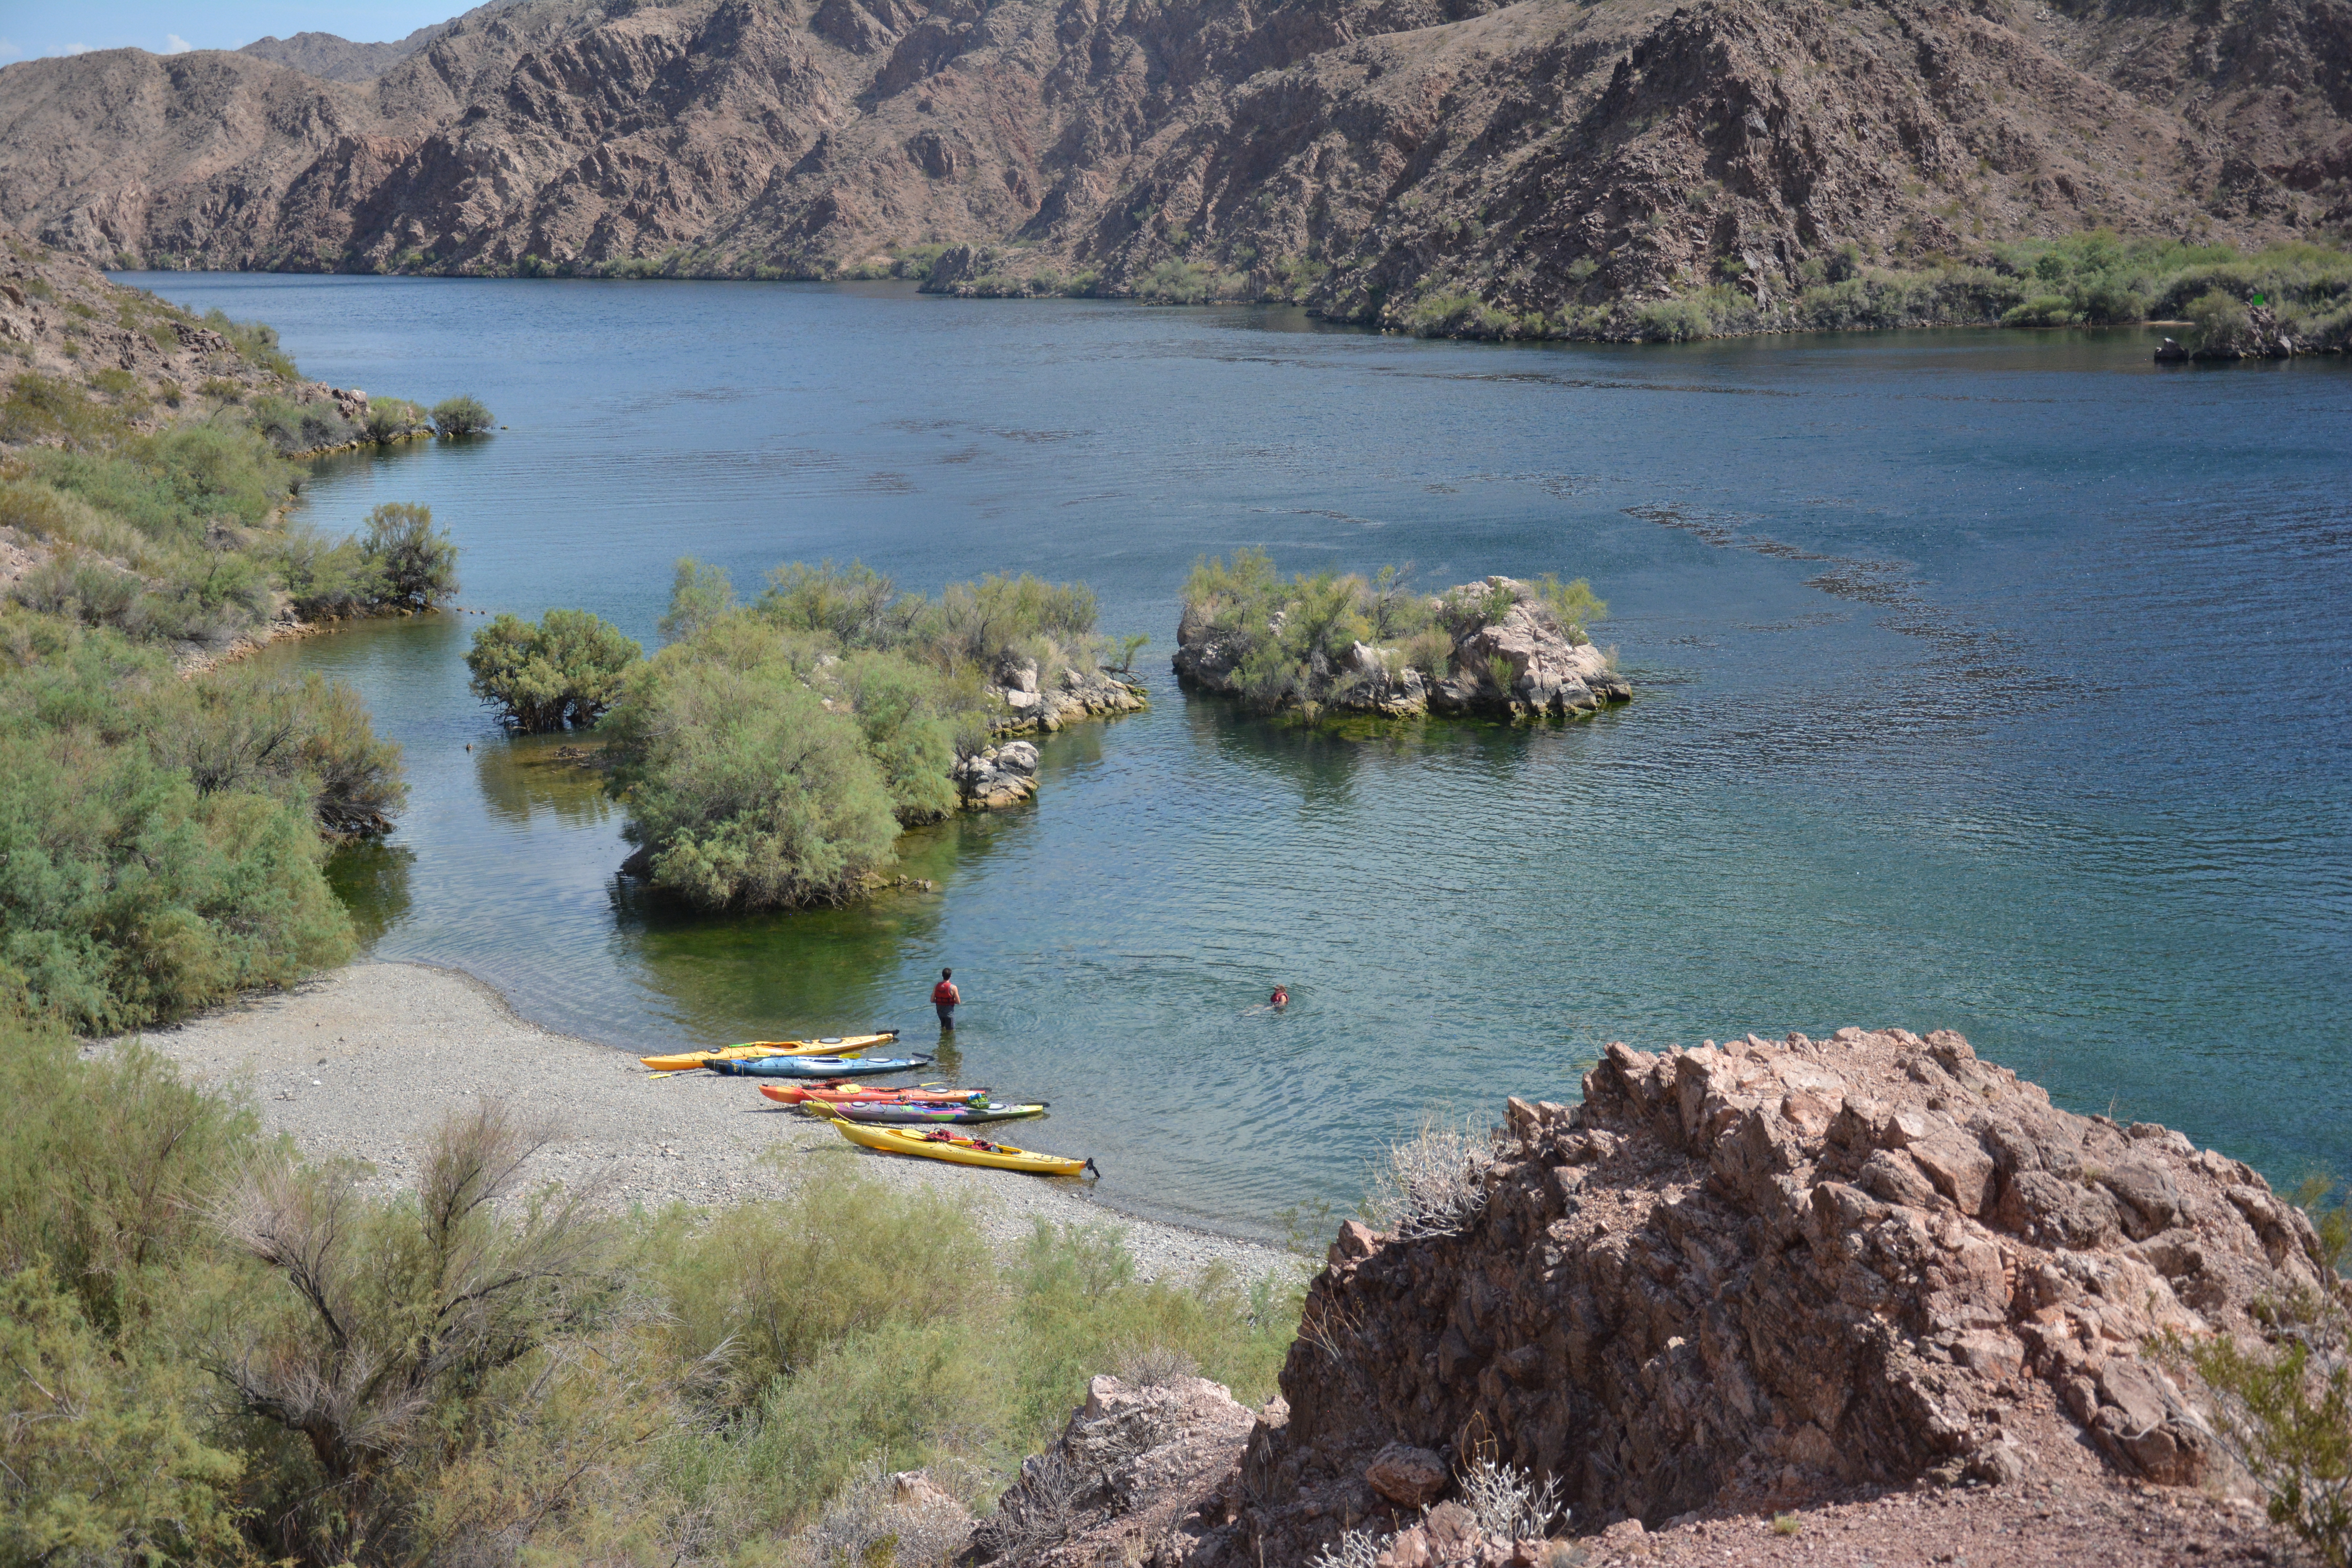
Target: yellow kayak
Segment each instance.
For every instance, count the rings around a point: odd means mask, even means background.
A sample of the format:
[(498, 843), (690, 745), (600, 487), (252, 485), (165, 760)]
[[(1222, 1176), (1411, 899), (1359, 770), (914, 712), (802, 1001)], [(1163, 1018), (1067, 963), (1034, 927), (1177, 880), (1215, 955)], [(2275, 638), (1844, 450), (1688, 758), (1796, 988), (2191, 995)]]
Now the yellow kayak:
[(1076, 1159), (1051, 1155), (982, 1140), (938, 1127), (919, 1130), (880, 1125), (860, 1125), (835, 1118), (832, 1123), (845, 1139), (857, 1145), (880, 1152), (929, 1158), (950, 1163), (1050, 1175), (1076, 1176), (1094, 1169), (1091, 1158)]
[(704, 1068), (710, 1060), (751, 1060), (774, 1056), (826, 1055), (852, 1056), (898, 1038), (898, 1030), (827, 1038), (750, 1042), (734, 1045), (717, 1050), (639, 1058), (643, 1065), (656, 1072), (675, 1072)]

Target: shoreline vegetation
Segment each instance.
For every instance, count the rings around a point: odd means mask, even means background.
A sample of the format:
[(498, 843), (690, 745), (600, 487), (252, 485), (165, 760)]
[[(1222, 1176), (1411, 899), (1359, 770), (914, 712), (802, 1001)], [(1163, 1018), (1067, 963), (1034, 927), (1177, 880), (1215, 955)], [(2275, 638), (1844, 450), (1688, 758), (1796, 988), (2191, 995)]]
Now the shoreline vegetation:
[[(1777, 292), (1737, 258), (1721, 258), (1711, 276), (1682, 276), (1670, 290), (1648, 297), (1582, 294), (1541, 305), (1445, 287), (1370, 300), (1361, 311), (1318, 314), (1319, 319), (1416, 336), (1503, 342), (1675, 342), (1721, 337), (1943, 327), (2047, 328), (2189, 323), (2189, 357), (2219, 361), (2352, 351), (2352, 251), (2299, 241), (2247, 251), (2226, 244), (2132, 237), (2096, 228), (2072, 237), (1990, 244), (1969, 255), (1875, 259), (1852, 241), (1805, 262), (1796, 293)], [(512, 267), (437, 267), (420, 259), (357, 275), (768, 281), (915, 280), (925, 292), (988, 299), (1098, 298), (1159, 305), (1302, 304), (1328, 267), (1311, 258), (1243, 260), (1202, 254), (1172, 256), (1125, 286), (1110, 286), (1100, 270), (1062, 268), (1043, 249), (1011, 242), (905, 244), (837, 268), (780, 268), (681, 247), (657, 257), (557, 264), (529, 256)], [(1590, 290), (1600, 268), (1588, 259), (1567, 269), (1570, 288)]]
[(137, 1027), (341, 963), (354, 948), (352, 921), (324, 878), (330, 846), (383, 834), (405, 801), (398, 746), (378, 738), (356, 693), (324, 677), (266, 675), (234, 664), (237, 651), (327, 619), (426, 610), (456, 590), (456, 545), (422, 506), (380, 505), (361, 537), (332, 539), (287, 515), (305, 476), (298, 457), (349, 444), (479, 433), (490, 415), (468, 398), (433, 409), (303, 381), (268, 327), (195, 315), (105, 279), (80, 261), (7, 238), (0, 260), (0, 1014), (79, 1031)]
[(0, 1019), (0, 1084), (16, 1108), (0, 1143), (0, 1347), (14, 1375), (0, 1380), (0, 1554), (10, 1561), (357, 1564), (467, 1561), (833, 1565), (823, 1528), (887, 1471), (922, 1467), (956, 1507), (987, 1507), (1106, 1366), (1195, 1368), (1262, 1402), (1294, 1332), (1303, 1270), (1265, 1250), (1168, 1228), (1097, 1223), (1083, 1199), (856, 1153), (820, 1123), (774, 1110), (732, 1080), (657, 1082), (616, 1051), (532, 1029), (472, 981), (412, 966), (365, 965), (154, 1037), (82, 1047), (54, 1026)]

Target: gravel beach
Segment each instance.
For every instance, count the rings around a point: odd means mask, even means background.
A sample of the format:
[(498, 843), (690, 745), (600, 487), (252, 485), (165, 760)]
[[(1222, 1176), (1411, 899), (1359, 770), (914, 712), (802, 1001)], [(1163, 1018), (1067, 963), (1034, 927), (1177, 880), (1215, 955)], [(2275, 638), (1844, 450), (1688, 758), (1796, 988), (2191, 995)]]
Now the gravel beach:
[[(1003, 1251), (1031, 1235), (1035, 1218), (1120, 1227), (1142, 1278), (1191, 1277), (1217, 1263), (1245, 1278), (1303, 1268), (1302, 1260), (1279, 1248), (1118, 1214), (1063, 1181), (892, 1157), (850, 1147), (828, 1126), (765, 1099), (750, 1081), (696, 1072), (655, 1078), (620, 1050), (542, 1029), (516, 1016), (494, 989), (464, 973), (415, 963), (354, 963), (289, 992), (247, 1001), (145, 1036), (147, 1044), (196, 1079), (248, 1096), (268, 1131), (289, 1132), (310, 1158), (357, 1157), (375, 1167), (374, 1182), (391, 1189), (410, 1182), (417, 1152), (444, 1116), (485, 1093), (556, 1124), (562, 1136), (536, 1158), (541, 1177), (569, 1183), (603, 1178), (615, 1207), (671, 1202), (719, 1205), (775, 1195), (796, 1181), (861, 1173), (887, 1182), (979, 1194), (981, 1228)], [(779, 1162), (760, 1157), (779, 1145), (791, 1152)]]

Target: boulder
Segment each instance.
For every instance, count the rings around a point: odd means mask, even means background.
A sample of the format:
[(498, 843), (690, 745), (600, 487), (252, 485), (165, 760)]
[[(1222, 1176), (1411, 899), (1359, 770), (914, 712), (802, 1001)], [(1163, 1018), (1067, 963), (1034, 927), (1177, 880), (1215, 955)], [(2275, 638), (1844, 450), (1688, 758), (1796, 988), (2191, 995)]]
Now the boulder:
[(1374, 1491), (1396, 1504), (1410, 1509), (1417, 1509), (1432, 1501), (1445, 1487), (1449, 1479), (1446, 1465), (1442, 1458), (1430, 1450), (1393, 1442), (1381, 1448), (1364, 1469), (1365, 1479)]
[(1772, 1511), (1870, 1488), (2036, 1479), (2060, 1453), (2093, 1452), (2117, 1477), (2168, 1485), (2221, 1487), (2230, 1473), (2198, 1390), (2143, 1352), (2165, 1334), (2252, 1333), (2257, 1302), (2320, 1287), (2325, 1264), (2306, 1218), (2247, 1168), (2163, 1128), (2070, 1113), (1952, 1034), (1850, 1029), (1828, 1040), (1756, 1038), (1651, 1054), (1612, 1044), (1572, 1109), (1516, 1100), (1507, 1106), (1479, 1210), (1459, 1234), (1408, 1239), (1352, 1226), (1332, 1246), (1282, 1375), (1286, 1418), (1254, 1435), (1245, 1467), (1262, 1479), (1245, 1529), (1202, 1545), (1202, 1568), (1310, 1558), (1349, 1519), (1389, 1518), (1385, 1550), (1400, 1563), (1441, 1552), (1429, 1521), (1412, 1520), (1471, 1455), (1558, 1480), (1577, 1520), (1666, 1522), (1719, 1510)]

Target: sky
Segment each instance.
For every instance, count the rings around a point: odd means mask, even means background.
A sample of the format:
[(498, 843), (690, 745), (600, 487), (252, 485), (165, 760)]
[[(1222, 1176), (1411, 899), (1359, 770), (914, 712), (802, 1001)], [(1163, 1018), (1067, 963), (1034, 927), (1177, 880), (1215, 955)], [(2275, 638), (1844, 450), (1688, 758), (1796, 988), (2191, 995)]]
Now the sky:
[(0, 65), (22, 59), (133, 46), (160, 55), (193, 48), (236, 48), (265, 36), (286, 37), (303, 30), (331, 33), (358, 41), (391, 40), (467, 10), (474, 0), (0, 0)]

